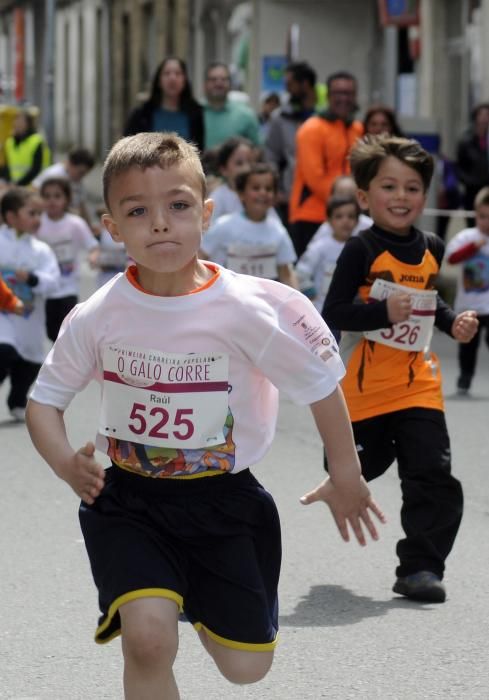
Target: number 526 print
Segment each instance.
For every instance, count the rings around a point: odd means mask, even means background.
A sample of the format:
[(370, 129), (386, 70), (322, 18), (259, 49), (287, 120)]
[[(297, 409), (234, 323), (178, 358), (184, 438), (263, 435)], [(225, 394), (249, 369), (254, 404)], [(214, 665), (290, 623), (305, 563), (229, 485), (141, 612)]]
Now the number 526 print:
[[(139, 403), (134, 403), (129, 416), (128, 428), (136, 435), (145, 435), (156, 438), (167, 439), (170, 433), (162, 430), (167, 426), (173, 436), (178, 440), (186, 441), (194, 434), (195, 429), (192, 420), (188, 417), (193, 415), (193, 409), (187, 409), (177, 408), (173, 417), (167, 409), (159, 406), (148, 408), (145, 404)], [(182, 428), (177, 430), (174, 428)]]
[(383, 338), (387, 340), (392, 340), (397, 343), (404, 345), (406, 344), (412, 346), (417, 342), (420, 330), (420, 326), (407, 323), (401, 323), (380, 333)]

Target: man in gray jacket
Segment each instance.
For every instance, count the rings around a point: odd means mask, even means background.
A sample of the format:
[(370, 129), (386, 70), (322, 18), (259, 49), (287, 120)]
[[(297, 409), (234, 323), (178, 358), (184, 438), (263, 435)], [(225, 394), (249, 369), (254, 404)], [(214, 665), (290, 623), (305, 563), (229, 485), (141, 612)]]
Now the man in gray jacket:
[(295, 138), (297, 129), (304, 121), (315, 113), (316, 101), (316, 71), (306, 62), (295, 62), (288, 65), (285, 72), (286, 87), (289, 97), (288, 102), (282, 107), (277, 109), (272, 115), (268, 132), (264, 145), (266, 159), (275, 165), (280, 175), (280, 181), (277, 202), (277, 210), (284, 224), (288, 225), (288, 203), (294, 174), (295, 160)]

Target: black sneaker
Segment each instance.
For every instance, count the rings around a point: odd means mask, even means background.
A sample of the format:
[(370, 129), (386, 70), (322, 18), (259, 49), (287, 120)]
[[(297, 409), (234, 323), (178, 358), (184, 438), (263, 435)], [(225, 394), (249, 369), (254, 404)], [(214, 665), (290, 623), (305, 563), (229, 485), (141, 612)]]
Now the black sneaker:
[(457, 393), (460, 395), (467, 395), (469, 391), (471, 383), (471, 376), (461, 374), (457, 381)]
[(423, 602), (440, 603), (445, 602), (446, 596), (446, 590), (440, 578), (432, 572), (428, 571), (422, 571), (403, 577), (398, 578), (393, 587), (393, 592), (403, 595), (411, 599)]

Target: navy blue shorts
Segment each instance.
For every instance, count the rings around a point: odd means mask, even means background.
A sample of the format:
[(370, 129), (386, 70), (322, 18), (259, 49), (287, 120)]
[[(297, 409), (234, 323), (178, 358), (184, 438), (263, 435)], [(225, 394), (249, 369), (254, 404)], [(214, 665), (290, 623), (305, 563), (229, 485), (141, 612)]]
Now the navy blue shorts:
[(278, 513), (273, 499), (248, 470), (193, 479), (155, 479), (134, 474), (113, 466), (107, 470), (105, 488), (92, 506), (81, 503), (79, 515), (94, 579), (99, 592), (100, 618), (94, 641), (103, 644), (120, 634), (120, 605), (136, 599), (147, 597), (164, 597), (175, 601), (188, 620), (199, 630), (203, 628), (211, 638), (227, 647), (254, 651), (269, 651), (275, 647), (278, 628), (278, 602), (277, 595), (281, 558), (281, 537)]

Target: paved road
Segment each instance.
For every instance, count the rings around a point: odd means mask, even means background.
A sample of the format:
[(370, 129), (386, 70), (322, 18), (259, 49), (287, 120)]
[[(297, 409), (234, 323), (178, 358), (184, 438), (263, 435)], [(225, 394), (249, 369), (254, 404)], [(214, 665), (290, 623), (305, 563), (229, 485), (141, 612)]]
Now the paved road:
[[(447, 569), (448, 602), (443, 606), (413, 604), (391, 594), (395, 561), (394, 549), (399, 533), (400, 491), (394, 468), (373, 486), (375, 494), (389, 517), (380, 541), (364, 549), (340, 541), (328, 512), (320, 504), (306, 508), (298, 502), (299, 496), (321, 478), (320, 445), (308, 412), (283, 400), (276, 444), (255, 473), (275, 495), (283, 519), (284, 563), (281, 584), (281, 640), (272, 672), (257, 687), (233, 687), (220, 678), (188, 625), (181, 625), (181, 646), (176, 671), (183, 698), (214, 700), (317, 700), (321, 698), (371, 700), (413, 700), (429, 698), (487, 699), (489, 683), (487, 631), (488, 627), (489, 495), (486, 476), (489, 465), (489, 356), (483, 349), (473, 399), (455, 399), (452, 394), (455, 378), (455, 347), (448, 339), (437, 337), (434, 342), (442, 357), (445, 374), (448, 418), (453, 442), (455, 472), (465, 483), (466, 511), (460, 534)], [(77, 700), (122, 698), (120, 644), (118, 640), (102, 648), (91, 642), (97, 618), (97, 601), (77, 521), (77, 499), (62, 482), (56, 479), (34, 453), (24, 427), (8, 421), (4, 386), (0, 391), (0, 437), (3, 459), (0, 471), (1, 509), (0, 547), (1, 551), (0, 699), (15, 700)], [(70, 406), (67, 419), (70, 435), (77, 446), (92, 436), (95, 426), (93, 406), (97, 399), (97, 389), (91, 386)]]

